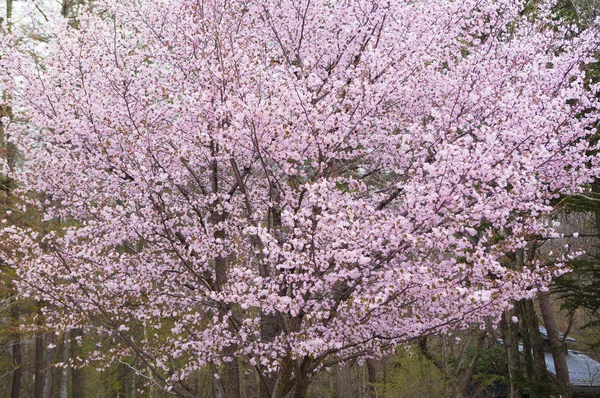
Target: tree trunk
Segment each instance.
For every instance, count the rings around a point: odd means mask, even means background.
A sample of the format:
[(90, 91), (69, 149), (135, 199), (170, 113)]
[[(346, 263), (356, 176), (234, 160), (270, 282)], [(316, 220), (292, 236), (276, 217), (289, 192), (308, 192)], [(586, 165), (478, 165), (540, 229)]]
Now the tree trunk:
[(526, 367), (528, 379), (534, 384), (531, 393), (531, 397), (541, 396), (542, 393), (537, 393), (535, 387), (547, 384), (547, 371), (546, 367), (543, 343), (539, 331), (539, 325), (536, 312), (532, 300), (522, 300), (519, 304), (520, 313), (523, 326), (524, 338), (524, 352), (526, 363)]
[(534, 372), (532, 348), (531, 344), (530, 333), (531, 333), (526, 324), (522, 310), (521, 306), (522, 302), (518, 302), (516, 307), (518, 307), (520, 315), (520, 329), (522, 333), (523, 347), (523, 356), (527, 378), (529, 381), (533, 381)]
[(503, 337), (503, 344), (506, 357), (506, 361), (509, 378), (510, 387), (509, 394), (509, 398), (522, 398), (522, 391), (518, 383), (521, 376), (520, 371), (520, 367), (518, 345), (518, 338), (516, 326), (511, 320), (513, 312), (506, 309), (503, 314), (502, 319), (500, 323)]
[(382, 371), (383, 381), (382, 379), (383, 385), (387, 385), (387, 384), (389, 381), (389, 370), (388, 372), (389, 362), (388, 358), (387, 356), (383, 358), (382, 363)]
[(556, 378), (560, 392), (563, 398), (568, 398), (572, 396), (570, 388), (570, 379), (566, 359), (566, 349), (561, 341), (556, 322), (551, 306), (550, 298), (548, 292), (540, 292), (538, 295), (539, 303), (544, 323), (547, 331), (549, 344), (551, 350), (556, 372)]
[[(137, 373), (133, 372), (130, 378), (130, 398), (136, 398), (137, 394)], [(132, 366), (135, 366), (136, 361), (137, 357), (135, 353), (134, 353), (132, 357)]]
[[(597, 205), (597, 210), (595, 210), (595, 227), (597, 232), (600, 238), (600, 206)], [(600, 178), (596, 177), (593, 182), (591, 186), (591, 188), (592, 192), (596, 193), (600, 193)]]
[(296, 382), (294, 392), (293, 398), (308, 398), (309, 379), (301, 378)]
[(43, 392), (44, 379), (43, 375), (44, 359), (44, 335), (38, 331), (35, 335), (35, 351), (34, 374), (34, 398), (42, 398)]
[(308, 391), (310, 383), (310, 380), (308, 376), (308, 371), (312, 365), (312, 361), (309, 357), (305, 357), (299, 364), (297, 360), (295, 372), (295, 378), (294, 393), (293, 398), (308, 398)]
[(69, 363), (71, 356), (71, 344), (69, 336), (66, 333), (63, 337), (63, 346), (62, 359), (63, 365), (60, 376), (60, 381), (59, 398), (68, 398), (69, 367), (65, 365)]
[(213, 378), (213, 398), (225, 398), (223, 390), (223, 386), (220, 380)]
[(271, 398), (284, 398), (288, 396), (288, 393), (291, 389), (291, 384), (290, 386), (292, 371), (293, 363), (290, 356), (287, 356), (282, 360), (280, 369), (277, 375), (276, 380), (272, 389)]
[[(85, 398), (86, 393), (85, 386), (85, 377), (84, 370), (79, 367), (78, 363), (71, 371), (72, 395), (74, 397), (81, 398)], [(81, 337), (83, 333), (82, 329), (76, 328), (71, 331), (71, 350), (72, 356), (75, 361), (81, 356), (81, 348), (77, 341), (77, 337)]]
[[(266, 341), (273, 341), (278, 334), (280, 333), (277, 320), (275, 316), (271, 315), (261, 314), (261, 340)], [(272, 373), (267, 373), (265, 368), (261, 368), (262, 376), (259, 391), (259, 398), (271, 398), (275, 387), (277, 375)]]
[(81, 3), (77, 0), (63, 0), (62, 2), (61, 11), (61, 15), (66, 18), (73, 19), (74, 15), (73, 14), (73, 9), (76, 4)]
[(367, 386), (366, 390), (367, 392), (366, 396), (369, 398), (377, 398), (377, 389), (376, 385), (378, 382), (378, 365), (376, 361), (372, 359), (368, 359), (366, 362), (367, 372)]
[(64, 17), (68, 18), (70, 11), (71, 0), (63, 0), (61, 10), (61, 15)]
[(47, 334), (47, 343), (53, 347), (46, 350), (46, 358), (45, 363), (43, 392), (42, 397), (45, 398), (51, 398), (52, 396), (53, 370), (51, 366), (54, 362), (55, 349), (54, 344), (54, 334), (51, 332)]
[[(287, 388), (281, 384), (289, 380), (289, 376), (291, 372), (291, 363), (290, 368), (283, 369), (281, 374), (269, 374), (263, 371), (263, 378), (260, 387), (259, 398), (270, 398), (277, 395), (283, 388)], [(261, 316), (261, 339), (264, 341), (273, 341), (282, 332), (280, 319), (276, 314), (263, 314)], [(279, 241), (281, 241), (281, 229), (282, 225), (280, 212), (276, 206), (271, 206), (268, 217), (268, 224), (270, 228)], [(270, 198), (275, 204), (280, 202), (279, 190), (276, 184), (271, 184)], [(267, 269), (260, 269), (261, 276), (265, 277), (269, 276)], [(275, 391), (276, 387), (279, 391)]]
[(336, 398), (354, 398), (356, 395), (356, 390), (354, 380), (352, 376), (352, 368), (351, 364), (346, 364), (342, 367), (338, 365), (335, 368), (336, 394)]
[[(227, 398), (240, 398), (240, 382), (239, 365), (236, 359), (228, 362), (224, 362), (221, 382), (224, 392)], [(217, 291), (221, 291), (228, 280), (228, 266), (227, 259), (223, 256), (219, 255), (214, 258), (215, 264), (215, 284)], [(213, 194), (219, 194), (219, 179), (217, 162), (213, 161), (211, 165), (212, 170), (211, 175), (211, 183)], [(228, 214), (221, 210), (217, 210), (213, 208), (211, 211), (211, 218), (213, 225), (217, 226), (228, 219)], [(213, 235), (216, 240), (227, 241), (227, 234), (225, 230), (221, 228), (215, 228)], [(223, 352), (224, 356), (235, 358), (234, 354), (238, 347), (233, 345), (225, 348)], [(228, 314), (229, 308), (219, 308), (219, 317), (221, 318)], [(214, 156), (218, 150), (217, 146), (211, 142), (211, 150)]]
[(240, 398), (240, 379), (239, 364), (237, 359), (234, 354), (234, 353), (238, 346), (231, 346), (226, 348), (225, 355), (233, 358), (233, 360), (229, 362), (225, 362), (223, 366), (224, 370), (224, 389), (226, 397), (236, 398)]
[(117, 366), (117, 398), (127, 398), (127, 385), (128, 369), (126, 365), (120, 362)]
[(11, 398), (20, 398), (22, 371), (21, 347), (20, 334), (16, 329), (19, 322), (19, 304), (12, 298), (11, 317), (12, 325), (15, 330), (12, 334), (12, 345), (13, 365), (13, 369), (11, 393)]

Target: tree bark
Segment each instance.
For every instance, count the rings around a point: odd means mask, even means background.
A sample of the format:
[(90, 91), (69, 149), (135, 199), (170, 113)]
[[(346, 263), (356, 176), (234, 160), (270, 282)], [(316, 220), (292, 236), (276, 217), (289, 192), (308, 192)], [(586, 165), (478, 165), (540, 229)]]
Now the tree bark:
[(346, 364), (342, 367), (338, 365), (335, 368), (336, 394), (336, 398), (354, 398), (356, 395), (356, 391), (352, 374), (352, 368), (351, 364)]
[[(130, 378), (130, 397), (132, 398), (136, 398), (137, 394), (137, 375), (133, 372)], [(132, 365), (135, 365), (136, 361), (137, 355), (134, 353), (132, 357)]]
[[(598, 209), (594, 211), (595, 215), (595, 225), (596, 231), (600, 238), (600, 206), (598, 206)], [(600, 193), (600, 178), (596, 177), (591, 185), (591, 188), (592, 192), (596, 193)]]
[(62, 361), (64, 365), (61, 370), (60, 379), (59, 398), (68, 398), (69, 367), (66, 365), (69, 363), (71, 356), (71, 343), (68, 335), (66, 333), (63, 337), (63, 344)]
[(290, 356), (286, 356), (281, 363), (281, 367), (277, 375), (276, 380), (272, 389), (271, 398), (283, 398), (287, 397), (288, 393), (291, 389), (291, 384), (290, 386), (292, 371), (293, 364)]
[[(44, 371), (43, 384), (43, 391), (42, 398), (51, 398), (52, 396), (53, 370), (50, 366), (54, 363), (55, 347), (47, 348), (46, 354), (45, 367)], [(46, 334), (47, 338), (46, 343), (54, 345), (54, 334), (51, 332)]]
[(308, 396), (309, 380), (303, 377), (300, 378), (300, 379), (296, 381), (293, 398), (308, 398)]
[(213, 398), (225, 398), (223, 390), (223, 386), (220, 380), (213, 378)]
[(522, 311), (522, 302), (518, 302), (517, 306), (519, 310), (518, 312), (520, 315), (520, 329), (522, 333), (523, 347), (523, 356), (527, 378), (529, 381), (533, 381), (534, 377), (533, 357), (532, 350), (530, 335), (530, 331), (528, 328), (524, 319), (525, 316)]
[(127, 387), (128, 369), (126, 365), (122, 363), (119, 363), (117, 369), (117, 398), (127, 398)]
[[(261, 340), (266, 341), (273, 341), (280, 332), (277, 317), (273, 315), (261, 314)], [(264, 372), (262, 374), (262, 378), (259, 389), (259, 398), (271, 398), (274, 390), (277, 379), (277, 374)], [(263, 368), (261, 371), (267, 370)]]
[(310, 384), (310, 380), (308, 376), (308, 371), (312, 365), (312, 361), (309, 357), (305, 357), (301, 362), (297, 361), (295, 372), (295, 377), (294, 392), (293, 398), (308, 398), (308, 389)]
[(551, 350), (556, 372), (556, 376), (558, 387), (563, 398), (568, 398), (572, 396), (570, 388), (570, 379), (566, 359), (566, 348), (560, 338), (555, 318), (551, 306), (550, 298), (548, 292), (539, 292), (538, 298), (543, 320), (547, 331), (549, 344)]
[(11, 393), (11, 398), (19, 398), (21, 390), (22, 368), (21, 347), (20, 334), (16, 329), (19, 323), (19, 305), (14, 298), (12, 299), (11, 316), (12, 325), (16, 330), (12, 333), (12, 345), (13, 365), (13, 369)]
[[(72, 397), (85, 398), (86, 393), (85, 386), (85, 375), (83, 369), (77, 366), (76, 366), (71, 369)], [(71, 350), (72, 356), (75, 361), (80, 357), (81, 352), (81, 348), (77, 342), (77, 337), (83, 336), (83, 332), (81, 328), (76, 328), (71, 331)]]
[(38, 331), (35, 335), (35, 352), (34, 375), (34, 398), (42, 398), (43, 393), (44, 379), (43, 375), (44, 359), (44, 335)]
[[(288, 380), (291, 373), (291, 364), (279, 374), (271, 374), (263, 373), (263, 379), (260, 385), (260, 389), (259, 398), (270, 398), (277, 395), (281, 390), (287, 388), (283, 385)], [(273, 314), (263, 314), (261, 316), (261, 339), (265, 341), (273, 341), (282, 331), (279, 315)], [(274, 234), (277, 237), (278, 241), (282, 241), (281, 230), (282, 225), (281, 220), (281, 214), (276, 205), (270, 208), (268, 219), (269, 228)], [(276, 184), (271, 184), (270, 191), (270, 200), (277, 204), (280, 201), (279, 190)], [(261, 269), (261, 276), (267, 277), (269, 270)]]
[(68, 18), (68, 17), (70, 13), (71, 0), (63, 0), (61, 8), (61, 15), (64, 17)]
[(224, 389), (226, 397), (236, 398), (240, 398), (240, 379), (239, 364), (237, 359), (234, 354), (234, 351), (238, 348), (234, 346), (229, 346), (225, 351), (225, 355), (232, 357), (233, 359), (232, 361), (224, 363)]
[(509, 378), (509, 398), (522, 398), (523, 396), (521, 387), (517, 384), (520, 378), (520, 366), (518, 346), (518, 337), (515, 325), (511, 320), (513, 312), (508, 310), (504, 311), (500, 325), (502, 330), (503, 344), (506, 357), (506, 361)]
[(377, 398), (377, 389), (376, 385), (378, 382), (378, 366), (377, 361), (371, 359), (366, 360), (367, 374), (367, 386), (366, 390), (367, 394), (366, 393), (367, 398)]
[[(527, 372), (529, 380), (536, 384), (542, 385), (547, 382), (547, 371), (545, 361), (543, 342), (539, 332), (539, 324), (534, 305), (532, 300), (522, 300), (519, 305), (524, 334), (524, 352), (526, 361), (529, 361), (529, 364), (526, 363)], [(532, 397), (538, 396), (534, 388), (532, 391)]]
[[(220, 380), (224, 393), (227, 398), (240, 398), (240, 382), (239, 365), (236, 359), (228, 362), (223, 363), (223, 371), (221, 375), (222, 379)], [(215, 264), (215, 284), (217, 291), (221, 291), (228, 280), (228, 261), (226, 257), (219, 255), (214, 258)], [(227, 220), (228, 216), (227, 211), (211, 209), (211, 220), (215, 228), (213, 235), (216, 240), (227, 241), (227, 236), (226, 231), (216, 226)], [(218, 166), (216, 160), (211, 163), (211, 183), (213, 194), (219, 194), (219, 185)], [(228, 357), (235, 358), (235, 352), (238, 346), (232, 345), (225, 348), (223, 354)], [(225, 316), (230, 309), (228, 308), (219, 308), (219, 317)], [(218, 148), (216, 144), (211, 142), (211, 152), (216, 155)]]

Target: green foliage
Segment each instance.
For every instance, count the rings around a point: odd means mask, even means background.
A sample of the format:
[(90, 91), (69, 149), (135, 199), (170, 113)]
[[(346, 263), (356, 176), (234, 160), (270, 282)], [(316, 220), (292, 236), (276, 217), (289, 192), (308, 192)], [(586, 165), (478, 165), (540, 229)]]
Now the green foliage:
[[(562, 308), (568, 311), (570, 314), (581, 308), (590, 316), (589, 321), (582, 327), (587, 328), (600, 326), (600, 256), (587, 256), (587, 258), (571, 262), (573, 272), (562, 276), (555, 281), (553, 290), (560, 295), (563, 303)], [(591, 342), (591, 346), (600, 346), (600, 336), (597, 336), (595, 340)]]
[(442, 373), (433, 363), (420, 353), (410, 352), (401, 352), (391, 359), (391, 364), (387, 382), (381, 383), (377, 386), (377, 390), (383, 392), (382, 396), (389, 398), (402, 398), (437, 397), (442, 398), (451, 396), (451, 392), (448, 381), (445, 378)]
[(600, 1), (596, 0), (559, 0), (556, 5), (555, 9), (559, 17), (580, 25), (580, 27), (584, 27), (592, 23), (598, 14), (598, 10), (600, 10)]
[(501, 389), (506, 387), (508, 381), (505, 375), (505, 361), (504, 350), (501, 345), (495, 345), (483, 351), (477, 363), (473, 378), (474, 383), (477, 389), (482, 390), (491, 388), (495, 389), (497, 388)]

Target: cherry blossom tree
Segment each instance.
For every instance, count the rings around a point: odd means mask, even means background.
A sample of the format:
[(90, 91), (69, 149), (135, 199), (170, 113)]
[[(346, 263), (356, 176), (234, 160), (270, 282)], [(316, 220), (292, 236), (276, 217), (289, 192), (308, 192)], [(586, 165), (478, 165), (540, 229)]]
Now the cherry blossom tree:
[(534, 14), (523, 14), (517, 2), (506, 0), (451, 1), (315, 0), (291, 1), (199, 0), (97, 0), (90, 9), (80, 9), (77, 26), (54, 20), (48, 44), (18, 40), (18, 33), (3, 37), (3, 84), (14, 92), (15, 120), (7, 128), (25, 159), (24, 170), (16, 176), (26, 194), (31, 191), (49, 219), (62, 219), (63, 228), (46, 234), (12, 225), (2, 232), (20, 243), (19, 261), (15, 260), (21, 294), (47, 303), (46, 322), (58, 330), (82, 328), (112, 341), (111, 349), (100, 350), (88, 361), (109, 362), (134, 353), (145, 363), (138, 371), (180, 396), (194, 396), (186, 378), (200, 367), (211, 367), (226, 397), (239, 397), (239, 360), (253, 366), (261, 377), (262, 397), (306, 396), (310, 379), (321, 370), (344, 361), (380, 356), (418, 336), (440, 333), (497, 318), (511, 300), (531, 297), (561, 271), (561, 252), (548, 267), (542, 259), (515, 266), (505, 255), (526, 246), (529, 237), (555, 234), (545, 221), (559, 195), (580, 191), (598, 172), (597, 160), (589, 155), (588, 128), (597, 117), (597, 101), (587, 89), (582, 64), (590, 61), (599, 41), (593, 29), (579, 34), (552, 19), (551, 4), (539, 4)]

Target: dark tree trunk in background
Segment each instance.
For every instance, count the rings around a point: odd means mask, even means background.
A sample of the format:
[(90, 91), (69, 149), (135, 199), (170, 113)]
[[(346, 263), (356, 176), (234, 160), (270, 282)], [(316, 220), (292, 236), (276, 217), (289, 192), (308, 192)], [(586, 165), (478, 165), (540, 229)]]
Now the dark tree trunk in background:
[(127, 398), (127, 382), (129, 368), (124, 364), (120, 362), (117, 366), (117, 398)]
[[(522, 323), (523, 336), (524, 356), (528, 379), (536, 385), (541, 385), (548, 382), (543, 343), (539, 330), (539, 324), (534, 305), (532, 300), (523, 300), (518, 303), (520, 316)], [(531, 392), (531, 397), (543, 397), (538, 393), (534, 387)]]
[[(83, 369), (76, 366), (71, 371), (72, 393), (72, 398), (85, 398), (86, 393), (85, 386), (85, 377)], [(82, 351), (77, 338), (83, 336), (83, 331), (79, 328), (71, 330), (71, 351), (72, 357), (76, 362), (77, 366), (77, 358), (81, 358)]]
[[(595, 224), (596, 231), (600, 238), (600, 206), (596, 205), (598, 206), (598, 210), (595, 211), (595, 220), (596, 226)], [(594, 181), (591, 186), (593, 192), (597, 194), (600, 194), (600, 178), (595, 178)]]
[[(60, 377), (60, 381), (59, 398), (68, 398), (69, 368), (65, 366), (61, 368)], [(62, 362), (67, 364), (70, 360), (71, 356), (71, 347), (70, 338), (66, 333), (63, 337), (63, 343)]]
[(367, 395), (366, 393), (367, 398), (377, 398), (377, 389), (376, 385), (378, 382), (378, 371), (380, 367), (377, 361), (369, 358), (366, 362), (367, 372)]
[[(279, 323), (275, 315), (261, 314), (261, 339), (264, 341), (273, 341), (280, 332)], [(267, 374), (263, 369), (260, 386), (259, 387), (259, 398), (271, 398), (272, 394), (274, 390), (277, 378), (277, 373)]]
[[(15, 330), (12, 335), (13, 373), (12, 377), (11, 398), (20, 398), (21, 386), (22, 370), (21, 347), (20, 334)], [(12, 325), (15, 329), (19, 322), (19, 304), (12, 298), (11, 317)]]
[(43, 375), (44, 361), (44, 334), (38, 331), (35, 336), (35, 352), (34, 375), (34, 398), (42, 398), (43, 392), (44, 379)]
[(63, 0), (61, 10), (61, 15), (64, 17), (68, 17), (69, 13), (70, 4), (70, 0)]
[(543, 320), (547, 331), (549, 343), (555, 367), (558, 385), (561, 394), (563, 398), (569, 398), (572, 396), (570, 388), (570, 379), (566, 359), (566, 348), (561, 340), (555, 318), (551, 306), (550, 298), (548, 292), (540, 292), (538, 298)]
[[(53, 370), (51, 366), (54, 362), (54, 358), (56, 350), (54, 346), (51, 348), (47, 348), (46, 352), (45, 367), (43, 377), (43, 391), (42, 398), (51, 398), (52, 396)], [(47, 345), (54, 344), (54, 333), (51, 332), (46, 334), (46, 339)]]
[(223, 364), (224, 372), (224, 379), (225, 383), (224, 388), (226, 397), (236, 398), (240, 398), (240, 379), (239, 364), (237, 358), (234, 354), (237, 349), (237, 346), (231, 346), (225, 349), (225, 355), (234, 359), (230, 362), (226, 362)]
[(503, 314), (502, 319), (500, 324), (502, 333), (503, 342), (510, 385), (509, 398), (523, 398), (521, 387), (517, 383), (519, 382), (521, 375), (521, 370), (519, 358), (518, 341), (518, 335), (517, 324), (513, 323), (511, 319), (513, 315), (513, 311), (506, 310)]
[(38, 302), (36, 304), (36, 325), (38, 329), (35, 334), (35, 348), (34, 371), (34, 398), (42, 398), (43, 392), (44, 378), (43, 373), (45, 362), (45, 355), (44, 334), (41, 329), (43, 325), (42, 312), (41, 314), (42, 303)]
[(213, 378), (213, 398), (225, 398), (223, 390), (223, 386), (220, 380), (218, 380), (215, 378)]
[(354, 398), (356, 394), (355, 384), (352, 375), (352, 368), (351, 364), (345, 364), (345, 366), (341, 367), (338, 364), (335, 368), (336, 395), (336, 398)]

